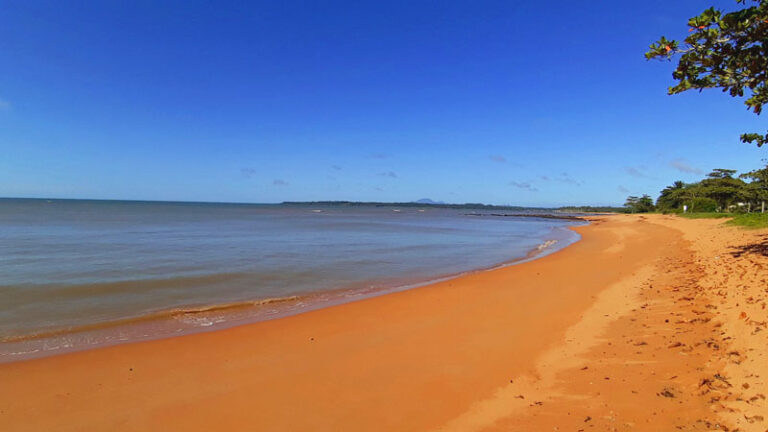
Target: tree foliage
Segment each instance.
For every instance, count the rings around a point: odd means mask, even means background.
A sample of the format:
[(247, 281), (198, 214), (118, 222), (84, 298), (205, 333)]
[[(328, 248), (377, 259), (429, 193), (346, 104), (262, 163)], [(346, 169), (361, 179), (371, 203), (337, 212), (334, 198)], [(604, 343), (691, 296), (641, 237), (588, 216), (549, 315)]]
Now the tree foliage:
[(640, 197), (632, 196), (628, 197), (624, 205), (627, 212), (632, 213), (645, 213), (654, 211), (655, 207), (652, 198), (647, 194)]
[(662, 190), (657, 202), (657, 207), (670, 209), (681, 208), (686, 199), (688, 199), (686, 186), (684, 182), (680, 181), (675, 181), (673, 185), (669, 186)]
[(745, 187), (746, 184), (741, 180), (733, 177), (737, 170), (716, 169), (709, 173), (699, 184), (700, 190), (709, 198), (713, 199), (717, 202), (719, 209), (728, 209), (729, 205), (735, 202), (741, 202), (747, 199)]
[(768, 163), (766, 167), (741, 174), (739, 177), (743, 179), (747, 179), (752, 181), (747, 186), (747, 195), (752, 196), (757, 201), (763, 202), (768, 201)]
[(677, 181), (662, 190), (656, 202), (657, 208), (662, 211), (681, 211), (685, 205), (691, 212), (714, 211), (728, 212), (733, 211), (746, 212), (764, 208), (764, 204), (768, 199), (768, 164), (765, 167), (748, 172), (735, 177), (736, 170), (720, 169), (715, 169), (699, 182), (691, 183), (685, 183)]
[[(678, 83), (668, 89), (669, 94), (676, 94), (693, 89), (719, 88), (735, 97), (747, 97), (744, 104), (756, 114), (760, 114), (764, 104), (768, 103), (768, 88), (766, 82), (766, 74), (768, 70), (768, 0), (736, 0), (743, 8), (727, 14), (713, 7), (688, 20), (689, 34), (682, 43), (662, 37), (651, 45), (649, 50), (645, 55), (647, 59), (657, 58), (670, 60), (679, 54), (679, 62), (672, 75)], [(756, 143), (759, 147), (768, 142), (768, 133), (746, 133), (741, 135), (741, 141), (749, 143)]]

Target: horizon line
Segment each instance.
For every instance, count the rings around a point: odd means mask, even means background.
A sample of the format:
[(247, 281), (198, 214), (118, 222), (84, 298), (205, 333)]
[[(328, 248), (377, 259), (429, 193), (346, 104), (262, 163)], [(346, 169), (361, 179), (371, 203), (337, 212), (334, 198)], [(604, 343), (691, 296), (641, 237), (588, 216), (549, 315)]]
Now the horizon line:
[(592, 207), (613, 207), (617, 208), (622, 207), (617, 205), (600, 205), (592, 204), (570, 205), (548, 206), (531, 206), (507, 204), (489, 204), (477, 202), (453, 203), (444, 202), (440, 203), (418, 203), (417, 200), (411, 201), (366, 201), (344, 200), (318, 200), (296, 201), (266, 202), (246, 202), (224, 201), (163, 200), (141, 199), (115, 199), (93, 198), (66, 198), (44, 197), (0, 197), (0, 200), (25, 200), (48, 201), (91, 201), (114, 202), (149, 203), (194, 204), (246, 205), (272, 205), (325, 204), (341, 203), (360, 204), (368, 204), (401, 205), (405, 204), (412, 205), (418, 205), (438, 207), (443, 206), (461, 206), (474, 205), (492, 207), (514, 207), (532, 209), (550, 209), (569, 208)]

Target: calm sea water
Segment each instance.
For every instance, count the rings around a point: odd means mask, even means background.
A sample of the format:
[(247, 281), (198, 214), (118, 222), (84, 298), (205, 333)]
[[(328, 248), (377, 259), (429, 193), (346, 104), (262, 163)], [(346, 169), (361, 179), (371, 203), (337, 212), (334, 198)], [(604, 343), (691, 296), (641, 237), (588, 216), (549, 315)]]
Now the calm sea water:
[[(565, 229), (571, 223), (559, 220), (468, 216), (468, 211), (430, 208), (352, 207), (325, 207), (144, 202), (0, 199), (0, 341), (6, 344), (36, 335), (54, 334), (166, 313), (191, 318), (189, 313), (217, 305), (264, 304), (277, 305), (262, 300), (288, 298), (292, 308), (305, 307), (309, 298), (333, 297), (328, 293), (342, 293), (346, 296), (392, 288), (495, 265), (523, 257), (549, 240), (557, 240), (558, 247), (576, 240), (576, 235)], [(206, 318), (199, 325), (219, 323)], [(187, 325), (197, 321), (188, 318)]]

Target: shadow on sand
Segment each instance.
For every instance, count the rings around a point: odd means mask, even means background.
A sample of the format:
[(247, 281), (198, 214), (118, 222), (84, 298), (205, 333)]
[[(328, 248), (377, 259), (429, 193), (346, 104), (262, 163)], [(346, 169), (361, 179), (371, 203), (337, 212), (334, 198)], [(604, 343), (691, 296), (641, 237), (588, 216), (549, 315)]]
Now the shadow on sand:
[(763, 235), (760, 240), (754, 243), (741, 246), (733, 248), (733, 250), (731, 253), (732, 256), (738, 258), (745, 254), (756, 254), (764, 256), (768, 256), (768, 235)]

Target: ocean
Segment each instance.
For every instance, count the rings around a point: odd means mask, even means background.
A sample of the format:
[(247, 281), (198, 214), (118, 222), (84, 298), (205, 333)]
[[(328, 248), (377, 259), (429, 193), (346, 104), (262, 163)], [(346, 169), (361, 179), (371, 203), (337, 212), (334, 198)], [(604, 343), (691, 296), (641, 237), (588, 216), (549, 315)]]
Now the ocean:
[(471, 271), (507, 264), (559, 249), (577, 240), (579, 236), (566, 228), (576, 222), (553, 219), (490, 216), (489, 212), (428, 207), (323, 206), (69, 200), (0, 199), (0, 362), (108, 344), (175, 335), (273, 318), (360, 298), (406, 288)]

